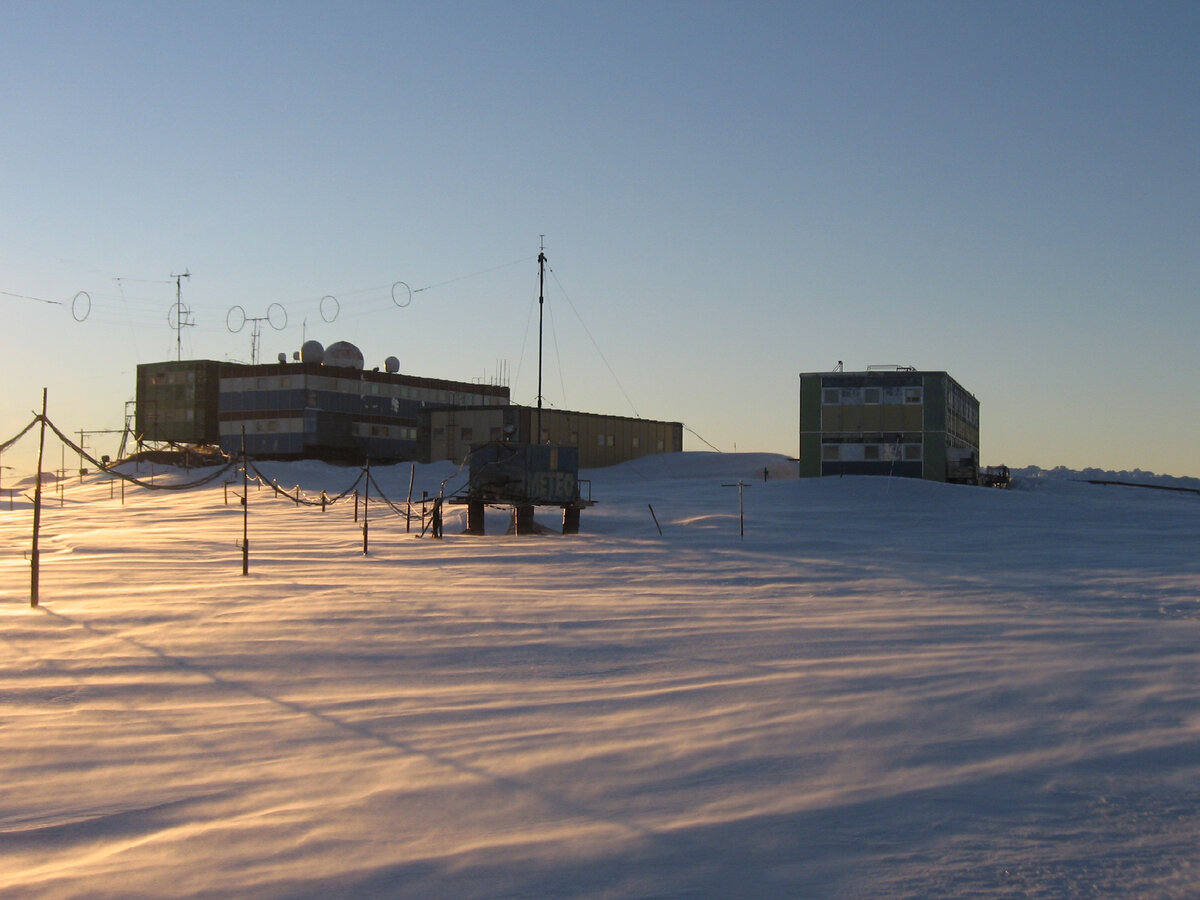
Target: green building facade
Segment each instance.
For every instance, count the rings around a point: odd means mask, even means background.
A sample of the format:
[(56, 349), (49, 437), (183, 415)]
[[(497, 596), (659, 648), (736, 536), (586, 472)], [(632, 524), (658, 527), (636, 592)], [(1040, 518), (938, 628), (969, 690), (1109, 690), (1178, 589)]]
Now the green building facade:
[(799, 470), (802, 477), (841, 475), (893, 475), (946, 482), (977, 483), (979, 460), (979, 401), (945, 372), (890, 367), (859, 372), (801, 373), (800, 378), (800, 437)]

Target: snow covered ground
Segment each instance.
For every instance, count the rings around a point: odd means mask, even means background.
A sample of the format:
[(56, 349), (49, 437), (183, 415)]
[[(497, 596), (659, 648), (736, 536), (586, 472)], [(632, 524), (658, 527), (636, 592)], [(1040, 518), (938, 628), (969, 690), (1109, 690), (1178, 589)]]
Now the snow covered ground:
[[(43, 515), (40, 608), (29, 608), (30, 503), (0, 504), (0, 897), (21, 898), (996, 897), (1196, 897), (1200, 884), (1200, 495), (1082, 484), (1063, 471), (1022, 471), (1013, 491), (997, 491), (885, 478), (798, 480), (783, 457), (684, 453), (587, 473), (597, 506), (583, 513), (581, 535), (505, 536), (502, 512), (489, 513), (487, 536), (462, 536), (462, 508), (452, 508), (442, 542), (416, 536), (382, 503), (371, 506), (368, 556), (348, 501), (322, 512), (250, 487), (250, 575), (241, 575), (242, 508), (222, 481), (184, 492), (117, 489), (97, 475), (48, 495)], [(263, 465), (286, 488), (338, 493), (358, 472), (313, 464)], [(408, 494), (409, 465), (373, 471), (393, 501)], [(445, 465), (417, 467), (417, 496), (455, 473)], [(739, 535), (737, 480), (744, 479), (745, 537)], [(197, 475), (157, 472), (158, 486)]]

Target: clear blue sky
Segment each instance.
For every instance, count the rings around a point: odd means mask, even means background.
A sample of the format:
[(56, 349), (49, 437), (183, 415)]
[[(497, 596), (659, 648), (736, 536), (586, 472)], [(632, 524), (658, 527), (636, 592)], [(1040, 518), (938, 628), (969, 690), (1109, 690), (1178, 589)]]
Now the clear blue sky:
[[(280, 332), (263, 323), (261, 359), (297, 349), (304, 338), (355, 341), (373, 366), (396, 354), (409, 374), (490, 381), (506, 366), (516, 402), (536, 400), (536, 254), (543, 234), (548, 256), (545, 401), (552, 406), (680, 421), (718, 449), (797, 452), (797, 373), (891, 363), (948, 371), (981, 400), (983, 463), (1127, 469), (1200, 476), (1200, 308), (1200, 3), (1173, 3), (556, 3), (0, 3), (0, 311), (4, 312), (0, 440), (24, 426), (48, 387), (51, 418), (66, 430), (120, 428), (138, 363), (176, 357), (171, 274), (190, 270), (182, 295), (195, 324), (183, 332), (183, 358), (250, 359), (250, 325), (235, 335), (226, 326), (231, 306), (255, 318), (281, 303), (289, 322)], [(393, 305), (389, 286), (400, 279), (417, 291), (406, 309)]]

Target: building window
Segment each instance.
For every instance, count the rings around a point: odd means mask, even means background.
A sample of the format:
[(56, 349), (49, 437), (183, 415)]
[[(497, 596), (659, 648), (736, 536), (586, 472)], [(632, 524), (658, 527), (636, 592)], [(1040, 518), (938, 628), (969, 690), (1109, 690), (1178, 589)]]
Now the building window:
[(640, 445), (640, 438), (636, 435), (632, 437), (632, 449), (639, 449)]
[(840, 445), (834, 444), (825, 444), (822, 448), (822, 459), (828, 461), (837, 461), (840, 457)]
[(864, 388), (863, 399), (864, 404), (873, 405), (878, 405), (881, 401), (881, 394), (879, 388)]
[(904, 447), (904, 460), (919, 461), (922, 457), (922, 445), (918, 444), (906, 444)]
[(841, 390), (837, 388), (824, 388), (822, 392), (822, 402), (826, 405), (836, 405), (840, 404), (841, 398)]
[(597, 434), (597, 444), (600, 448), (605, 446), (605, 434)]
[(922, 403), (922, 388), (918, 387), (909, 387), (904, 389), (904, 404), (918, 404)]
[(863, 446), (863, 456), (864, 460), (872, 461), (876, 461), (880, 459), (880, 449), (879, 445), (871, 444)]
[(461, 440), (465, 441), (469, 441), (473, 439), (473, 428), (468, 426), (469, 427), (462, 427), (460, 433)]

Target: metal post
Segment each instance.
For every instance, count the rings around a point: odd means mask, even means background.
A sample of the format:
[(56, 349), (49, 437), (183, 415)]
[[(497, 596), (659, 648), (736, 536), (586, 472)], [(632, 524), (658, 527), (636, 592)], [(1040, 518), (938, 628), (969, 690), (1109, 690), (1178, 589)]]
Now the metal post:
[(744, 490), (747, 486), (743, 480), (739, 480), (736, 484), (728, 483), (721, 486), (730, 487), (737, 487), (739, 492), (739, 527), (741, 540), (744, 540), (744, 509), (743, 498)]
[(41, 424), (34, 500), (33, 529), (31, 555), (31, 607), (36, 608), (39, 604), (39, 533), (41, 506), (42, 480), (41, 475), (42, 471), (46, 422), (47, 396), (47, 389), (43, 387), (43, 398), (42, 411), (40, 419)]
[(537, 417), (536, 432), (530, 443), (538, 444), (542, 443), (542, 410), (543, 402), (542, 379), (544, 294), (544, 270), (547, 259), (544, 252), (544, 242), (538, 256), (539, 272), (539, 323)]
[(363, 500), (363, 556), (368, 555), (368, 543), (369, 525), (368, 512), (370, 480), (370, 463), (368, 457), (366, 461)]
[(248, 545), (248, 467), (245, 440), (245, 425), (241, 426), (241, 450), (243, 474), (243, 494), (242, 498), (243, 512), (242, 572), (243, 576), (248, 575), (248, 562), (249, 558)]
[(415, 462), (410, 467), (410, 480), (406, 505), (406, 533), (411, 533), (411, 516), (412, 498), (415, 476)]

